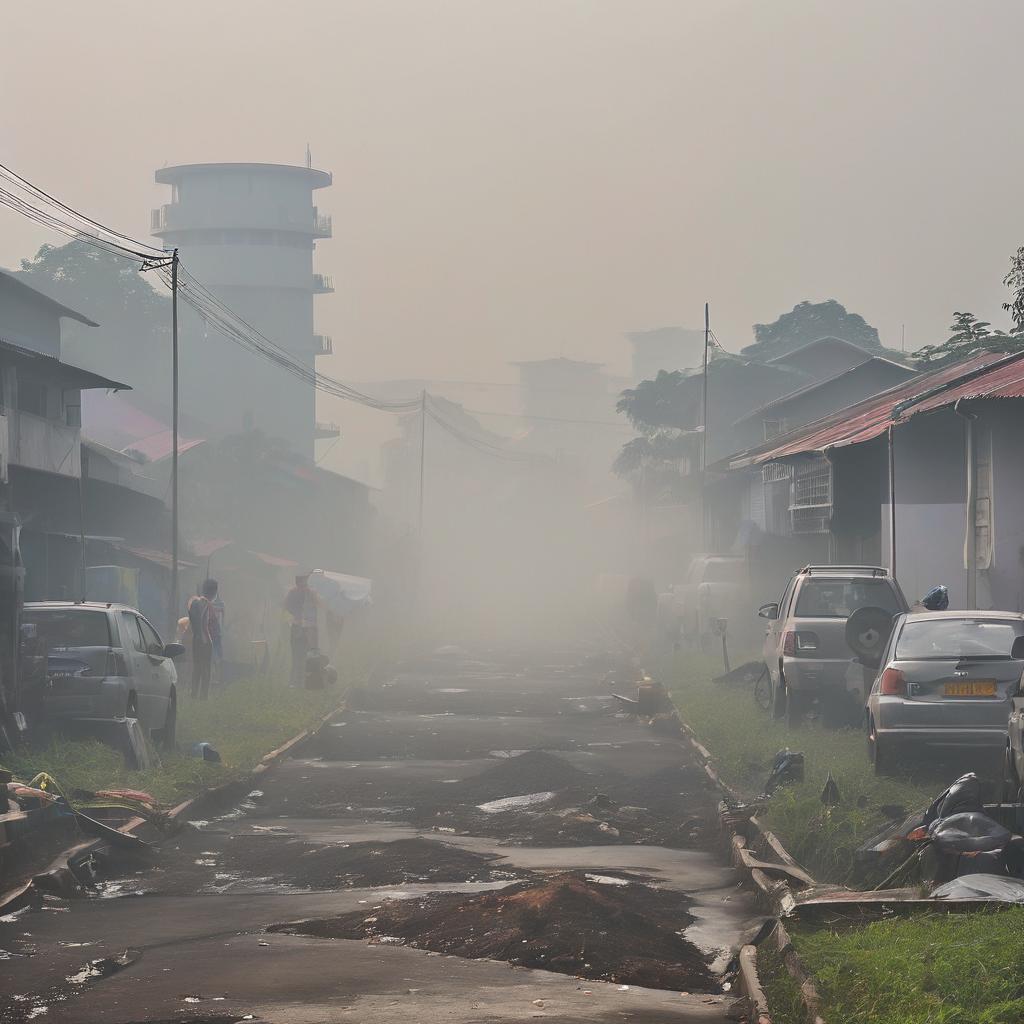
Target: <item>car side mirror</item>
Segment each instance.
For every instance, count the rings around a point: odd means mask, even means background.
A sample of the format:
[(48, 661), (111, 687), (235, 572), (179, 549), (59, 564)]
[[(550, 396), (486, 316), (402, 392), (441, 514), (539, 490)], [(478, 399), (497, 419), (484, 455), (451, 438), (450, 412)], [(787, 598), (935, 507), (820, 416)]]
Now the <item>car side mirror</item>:
[(180, 657), (185, 654), (185, 646), (179, 643), (169, 643), (164, 646), (162, 653), (162, 657), (173, 659)]
[(768, 603), (761, 606), (758, 610), (758, 616), (766, 619), (773, 620), (778, 619), (779, 613), (779, 603)]
[(1024, 635), (1015, 636), (1011, 649), (1010, 655), (1011, 659), (1024, 661)]

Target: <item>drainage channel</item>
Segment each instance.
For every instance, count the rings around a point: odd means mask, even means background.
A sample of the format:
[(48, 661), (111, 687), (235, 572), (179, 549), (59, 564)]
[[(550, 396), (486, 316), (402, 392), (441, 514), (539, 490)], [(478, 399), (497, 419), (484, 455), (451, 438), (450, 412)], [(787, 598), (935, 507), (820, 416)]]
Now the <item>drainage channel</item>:
[(0, 923), (0, 1019), (120, 1023), (139, 1021), (320, 1020), (327, 1011), (341, 1019), (481, 1021), (521, 1019), (687, 1021), (726, 1020), (732, 1003), (723, 969), (758, 912), (716, 852), (716, 795), (684, 746), (623, 714), (601, 681), (567, 660), (543, 668), (447, 658), (423, 662), (354, 698), (354, 705), (294, 751), (239, 805), (165, 840), (153, 863), (135, 864), (97, 884), (94, 898), (37, 907)]

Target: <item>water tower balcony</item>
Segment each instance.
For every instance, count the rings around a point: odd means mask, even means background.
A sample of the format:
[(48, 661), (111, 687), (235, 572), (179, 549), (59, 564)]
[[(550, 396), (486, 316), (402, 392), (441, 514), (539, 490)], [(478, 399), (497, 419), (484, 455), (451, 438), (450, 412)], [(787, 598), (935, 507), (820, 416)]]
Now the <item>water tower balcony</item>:
[(314, 354), (317, 356), (325, 356), (333, 354), (333, 341), (331, 336), (319, 334), (313, 334), (314, 344)]
[(321, 214), (318, 210), (314, 208), (313, 213), (313, 226), (312, 233), (315, 238), (328, 238), (332, 237), (332, 219), (330, 215)]
[(333, 293), (335, 290), (332, 277), (325, 274), (313, 273), (313, 287), (312, 289), (314, 294), (324, 294)]
[[(240, 200), (219, 203), (214, 210), (206, 206), (175, 203), (166, 204), (151, 211), (151, 233), (158, 236), (180, 232), (202, 232), (210, 234), (219, 232), (244, 230), (288, 232), (319, 238), (329, 238), (332, 234), (331, 216), (319, 213), (316, 208), (307, 206), (268, 206)], [(224, 237), (223, 242), (229, 244), (235, 239)]]

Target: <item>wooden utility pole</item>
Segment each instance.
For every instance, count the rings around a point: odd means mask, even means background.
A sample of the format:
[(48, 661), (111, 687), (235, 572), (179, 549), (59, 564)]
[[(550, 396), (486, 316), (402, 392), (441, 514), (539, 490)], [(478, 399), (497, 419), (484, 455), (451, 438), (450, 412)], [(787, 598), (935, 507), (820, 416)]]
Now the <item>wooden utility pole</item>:
[(702, 386), (702, 408), (700, 458), (700, 525), (701, 551), (705, 553), (707, 549), (706, 526), (706, 492), (707, 433), (708, 413), (708, 369), (710, 336), (709, 303), (705, 302), (704, 315), (705, 323)]
[(178, 478), (179, 446), (179, 345), (178, 322), (178, 276), (179, 258), (177, 248), (174, 248), (171, 261), (172, 309), (172, 450), (171, 473), (171, 567), (170, 628), (173, 637), (178, 618), (179, 582), (179, 495)]
[(418, 529), (421, 551), (422, 547), (424, 512), (424, 486), (425, 464), (425, 447), (427, 404), (427, 393), (424, 388), (421, 394), (421, 429), (419, 463), (419, 492), (418, 515)]

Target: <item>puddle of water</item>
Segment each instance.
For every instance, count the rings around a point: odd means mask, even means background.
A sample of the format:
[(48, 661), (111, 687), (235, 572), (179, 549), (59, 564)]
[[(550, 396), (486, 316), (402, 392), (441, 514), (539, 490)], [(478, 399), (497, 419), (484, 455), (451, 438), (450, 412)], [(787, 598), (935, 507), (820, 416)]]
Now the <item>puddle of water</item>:
[(465, 688), (438, 688), (432, 692), (443, 694), (458, 694), (471, 692)]
[(554, 798), (556, 794), (552, 791), (546, 791), (535, 793), (498, 799), (477, 805), (477, 809), (489, 814), (500, 813), (544, 803)]
[(489, 756), (499, 758), (510, 758), (531, 752), (525, 749), (511, 749), (507, 750), (493, 750), (489, 751)]

